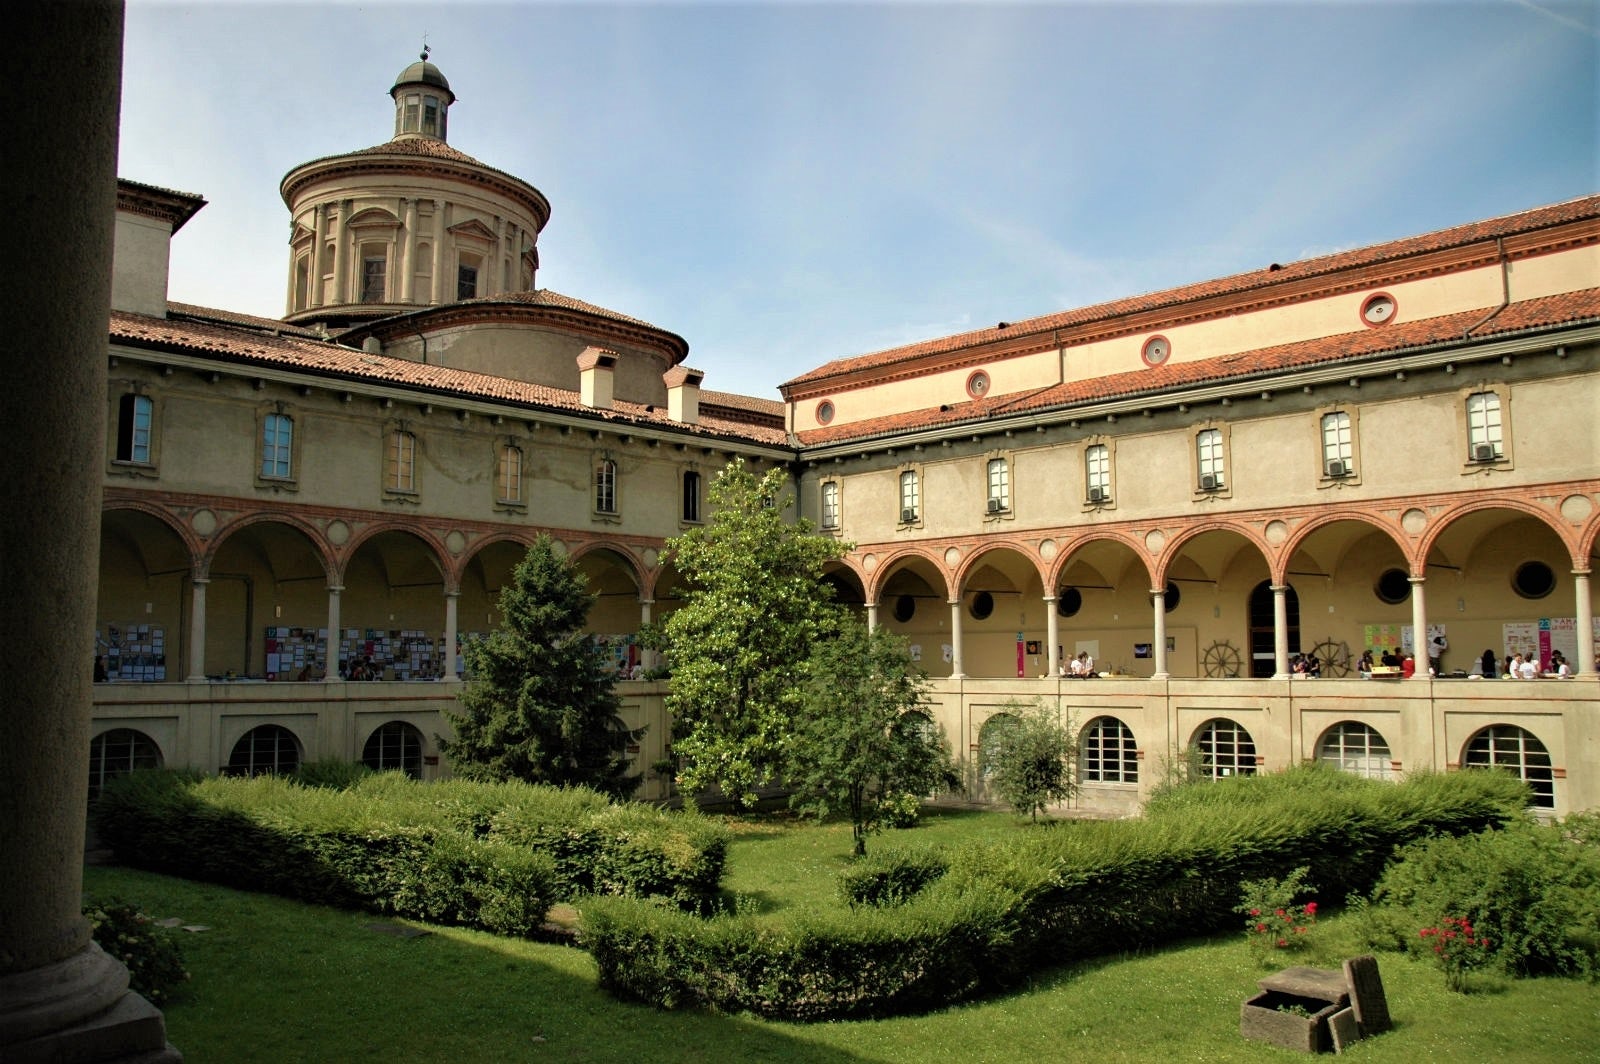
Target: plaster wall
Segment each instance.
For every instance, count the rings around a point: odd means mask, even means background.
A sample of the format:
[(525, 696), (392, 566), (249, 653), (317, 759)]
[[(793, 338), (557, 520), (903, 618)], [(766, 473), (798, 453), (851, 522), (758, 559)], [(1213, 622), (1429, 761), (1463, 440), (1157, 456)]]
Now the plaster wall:
[(164, 318), (167, 313), (169, 262), (169, 248), (172, 232), (170, 223), (120, 210), (116, 216), (112, 272), (111, 309)]

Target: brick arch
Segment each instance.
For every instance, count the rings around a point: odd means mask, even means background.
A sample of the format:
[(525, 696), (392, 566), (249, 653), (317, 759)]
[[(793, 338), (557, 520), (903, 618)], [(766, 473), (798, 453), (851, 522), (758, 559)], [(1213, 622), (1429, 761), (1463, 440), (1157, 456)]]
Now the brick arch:
[(209, 574), (212, 562), (221, 546), (239, 532), (258, 524), (277, 524), (286, 526), (302, 533), (311, 545), (313, 552), (320, 560), (330, 582), (342, 577), (344, 558), (339, 557), (321, 529), (311, 522), (288, 511), (276, 510), (262, 510), (245, 514), (217, 528), (203, 552), (196, 569), (197, 577)]
[(642, 559), (637, 556), (631, 548), (615, 541), (604, 539), (583, 540), (570, 548), (566, 557), (569, 562), (575, 562), (586, 556), (604, 551), (615, 556), (625, 563), (632, 576), (635, 587), (642, 596), (646, 587), (645, 568)]
[(988, 555), (1000, 552), (1008, 552), (1027, 560), (1031, 565), (1042, 586), (1047, 587), (1045, 570), (1041, 566), (1037, 550), (1020, 541), (1010, 538), (985, 541), (969, 554), (964, 555), (952, 574), (954, 578), (954, 590), (962, 588), (973, 569)]
[(931, 544), (910, 544), (897, 549), (882, 559), (868, 582), (864, 579), (864, 592), (869, 602), (880, 602), (884, 584), (900, 562), (914, 559), (928, 562), (945, 582), (945, 590), (947, 599), (955, 585), (951, 571), (943, 562), (944, 548), (940, 547), (937, 551), (930, 550)]
[(1277, 557), (1267, 556), (1273, 582), (1279, 584), (1288, 583), (1287, 565), (1317, 530), (1342, 522), (1355, 522), (1387, 535), (1400, 551), (1411, 571), (1415, 571), (1418, 559), (1410, 549), (1409, 540), (1397, 520), (1388, 519), (1379, 511), (1361, 508), (1349, 508), (1322, 512), (1295, 528), (1278, 550)]
[(1063, 547), (1058, 539), (1058, 554), (1049, 565), (1047, 578), (1044, 586), (1048, 589), (1059, 586), (1061, 574), (1067, 566), (1080, 551), (1096, 543), (1109, 542), (1127, 547), (1131, 553), (1143, 563), (1154, 588), (1155, 559), (1141, 543), (1131, 533), (1097, 529), (1072, 537), (1069, 546)]
[(1187, 527), (1176, 534), (1171, 542), (1164, 545), (1154, 569), (1152, 586), (1165, 586), (1169, 568), (1185, 546), (1200, 536), (1210, 532), (1222, 531), (1233, 532), (1259, 551), (1271, 572), (1281, 568), (1281, 559), (1277, 558), (1278, 551), (1265, 541), (1262, 535), (1245, 523), (1232, 520), (1217, 520), (1213, 519)]
[(170, 529), (189, 553), (191, 571), (200, 571), (201, 562), (206, 552), (206, 541), (185, 522), (164, 505), (144, 499), (116, 499), (106, 498), (102, 508), (102, 515), (114, 511), (129, 511), (143, 514), (155, 519)]
[(1582, 537), (1573, 533), (1570, 527), (1564, 528), (1550, 508), (1520, 496), (1507, 494), (1484, 497), (1478, 496), (1459, 501), (1430, 518), (1429, 526), (1418, 540), (1418, 557), (1426, 559), (1441, 535), (1456, 521), (1471, 514), (1492, 510), (1507, 510), (1535, 518), (1552, 531), (1567, 548), (1575, 566), (1588, 557), (1581, 547)]

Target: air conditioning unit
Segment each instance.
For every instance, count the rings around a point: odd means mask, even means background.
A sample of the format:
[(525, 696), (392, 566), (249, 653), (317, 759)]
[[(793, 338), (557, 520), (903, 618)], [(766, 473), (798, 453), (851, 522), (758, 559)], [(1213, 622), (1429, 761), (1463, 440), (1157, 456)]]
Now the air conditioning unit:
[(1101, 487), (1090, 487), (1088, 495), (1090, 503), (1101, 503), (1107, 501), (1107, 494), (1105, 489)]
[(1202, 491), (1214, 491), (1218, 489), (1220, 485), (1220, 480), (1215, 474), (1203, 474), (1200, 479), (1200, 486)]
[(1473, 445), (1473, 461), (1478, 462), (1492, 462), (1495, 458), (1495, 450), (1492, 444), (1483, 443)]
[(1004, 508), (1001, 498), (989, 498), (987, 504), (987, 513), (1001, 513)]
[(1335, 478), (1348, 476), (1350, 472), (1349, 466), (1342, 460), (1332, 460), (1327, 463), (1327, 476)]
[(917, 519), (916, 510), (908, 508), (902, 510), (900, 519), (902, 524), (911, 524), (916, 522)]

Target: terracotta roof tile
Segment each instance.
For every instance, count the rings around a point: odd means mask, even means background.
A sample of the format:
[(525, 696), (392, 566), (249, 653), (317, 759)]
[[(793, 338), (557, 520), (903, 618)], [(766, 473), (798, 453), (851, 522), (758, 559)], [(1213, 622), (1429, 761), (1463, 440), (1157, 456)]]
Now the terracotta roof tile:
[[(554, 307), (582, 312), (662, 332), (668, 332), (651, 323), (548, 289), (539, 289), (531, 291), (510, 292), (460, 301), (447, 306), (454, 307), (467, 307), (484, 304), (507, 303)], [(431, 307), (423, 310), (437, 310)]]
[(784, 389), (864, 370), (879, 369), (933, 355), (978, 347), (996, 341), (1118, 318), (1125, 315), (1171, 307), (1215, 296), (1244, 292), (1349, 270), (1600, 216), (1600, 196), (1590, 196), (1427, 234), (1112, 301), (1008, 324), (1005, 328), (988, 328), (836, 360), (784, 383)]
[(583, 406), (577, 392), (364, 352), (329, 341), (307, 339), (298, 335), (278, 335), (214, 321), (185, 318), (162, 319), (113, 310), (110, 320), (111, 342), (183, 353), (238, 365), (280, 368), (334, 380), (396, 385), (432, 395), (449, 395), (581, 415), (599, 420), (738, 439), (766, 445), (782, 445), (788, 440), (782, 429), (739, 421), (729, 417), (704, 416), (696, 427), (670, 421), (664, 408), (617, 400), (612, 410), (596, 410)]
[[(1402, 350), (1461, 340), (1468, 329), (1483, 321), (1486, 312), (1478, 310), (1238, 353), (1201, 361), (1178, 363), (1068, 382), (1026, 393), (987, 398), (800, 432), (801, 446), (813, 446), (929, 428), (976, 423), (992, 418), (1171, 391), (1221, 381), (1240, 380), (1331, 363), (1353, 363)], [(1584, 321), (1600, 321), (1600, 287), (1512, 304), (1472, 331), (1474, 341)]]
[(314, 329), (288, 323), (278, 319), (257, 316), (172, 301), (168, 301), (169, 317), (177, 317), (237, 326), (316, 340), (322, 340), (324, 335)]

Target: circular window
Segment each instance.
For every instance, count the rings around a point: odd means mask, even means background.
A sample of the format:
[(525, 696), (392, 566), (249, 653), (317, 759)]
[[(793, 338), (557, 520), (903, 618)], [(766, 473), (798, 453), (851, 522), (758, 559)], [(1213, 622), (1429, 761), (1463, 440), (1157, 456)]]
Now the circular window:
[(992, 594), (986, 591), (982, 591), (975, 594), (969, 608), (969, 612), (973, 618), (980, 621), (986, 619), (992, 614), (994, 607), (994, 600)]
[(816, 419), (819, 424), (826, 425), (831, 422), (835, 414), (835, 408), (833, 403), (829, 400), (824, 400), (818, 403), (815, 412)]
[(969, 396), (975, 399), (983, 398), (990, 391), (991, 383), (988, 373), (982, 370), (978, 370), (970, 374), (966, 383), (966, 390)]
[(1555, 574), (1549, 566), (1541, 562), (1534, 561), (1525, 563), (1518, 567), (1513, 577), (1513, 588), (1520, 597), (1531, 599), (1538, 599), (1548, 596), (1555, 588)]
[(1395, 318), (1397, 307), (1394, 298), (1386, 293), (1378, 293), (1368, 297), (1363, 303), (1361, 309), (1361, 319), (1369, 328), (1388, 324)]
[(1181, 595), (1179, 588), (1174, 582), (1168, 581), (1165, 587), (1164, 598), (1164, 612), (1171, 613), (1178, 605)]
[(1081, 592), (1076, 587), (1068, 587), (1059, 592), (1057, 600), (1057, 612), (1060, 617), (1072, 617), (1079, 613), (1083, 604)]
[(1165, 336), (1157, 335), (1149, 338), (1145, 341), (1141, 349), (1141, 356), (1146, 365), (1154, 367), (1162, 364), (1169, 358), (1171, 351), (1170, 341)]
[(916, 612), (916, 602), (914, 596), (905, 593), (896, 598), (893, 608), (893, 615), (896, 621), (903, 623), (910, 621)]
[(1408, 574), (1404, 570), (1392, 568), (1381, 573), (1374, 587), (1374, 593), (1382, 601), (1389, 604), (1397, 604), (1407, 600), (1411, 592), (1411, 586)]

